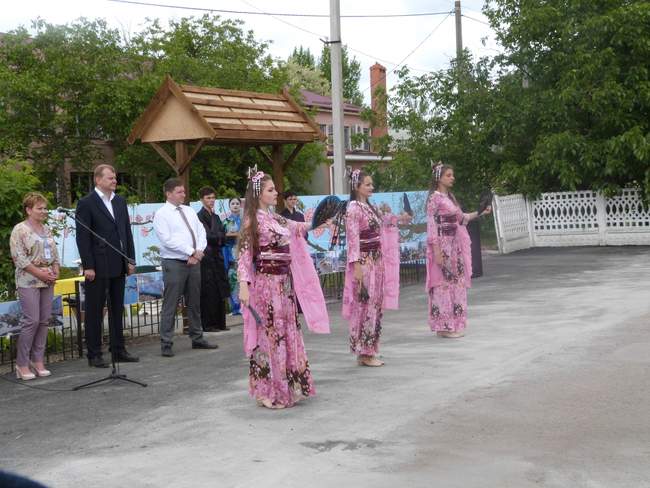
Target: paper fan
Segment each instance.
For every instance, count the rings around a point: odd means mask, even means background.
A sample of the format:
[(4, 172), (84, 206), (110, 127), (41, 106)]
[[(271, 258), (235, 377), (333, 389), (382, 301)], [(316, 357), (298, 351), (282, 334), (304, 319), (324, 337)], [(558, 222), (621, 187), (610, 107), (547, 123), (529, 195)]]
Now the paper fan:
[(414, 213), (410, 204), (410, 202), (407, 194), (403, 192), (403, 208), (404, 212), (413, 217)]
[(485, 190), (481, 195), (479, 199), (479, 202), (477, 210), (478, 214), (480, 215), (487, 207), (492, 205), (493, 193), (489, 190)]
[(312, 228), (316, 229), (328, 220), (334, 217), (339, 211), (343, 202), (336, 195), (331, 195), (324, 198), (318, 205), (313, 213), (312, 222)]

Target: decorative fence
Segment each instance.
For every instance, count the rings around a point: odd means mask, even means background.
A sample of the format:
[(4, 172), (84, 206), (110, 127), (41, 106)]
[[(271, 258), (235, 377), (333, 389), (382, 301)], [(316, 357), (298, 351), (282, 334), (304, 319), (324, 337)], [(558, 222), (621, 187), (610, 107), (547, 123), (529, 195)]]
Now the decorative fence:
[[(84, 353), (83, 329), (84, 317), (79, 307), (80, 287), (76, 286), (76, 293), (62, 295), (63, 309), (62, 314), (57, 316), (56, 324), (49, 329), (46, 351), (46, 363), (82, 357)], [(141, 301), (125, 304), (123, 311), (123, 323), (124, 335), (127, 340), (139, 337), (158, 335), (163, 300), (159, 299)], [(425, 259), (404, 260), (400, 267), (400, 285), (405, 286), (423, 282), (426, 275)], [(321, 286), (327, 302), (336, 302), (342, 298), (344, 283), (344, 271), (338, 271), (320, 275)], [(5, 370), (13, 368), (15, 358), (17, 337), (17, 333), (5, 335), (0, 334), (0, 374)], [(186, 321), (183, 315), (183, 309), (180, 305), (176, 318), (176, 331), (180, 334)], [(109, 336), (108, 324), (105, 316), (103, 327), (103, 342), (107, 345)], [(17, 323), (19, 317), (12, 316), (11, 321)], [(4, 317), (0, 313), (0, 321)], [(6, 315), (3, 320), (9, 320)]]
[[(46, 349), (46, 363), (54, 362), (83, 357), (84, 351), (84, 315), (79, 306), (79, 286), (75, 293), (62, 294), (63, 309), (61, 315), (52, 315), (55, 319), (49, 328)], [(159, 299), (125, 305), (123, 309), (123, 328), (126, 339), (154, 335), (159, 333), (160, 315), (163, 302)], [(16, 348), (19, 330), (6, 335), (0, 334), (0, 374), (6, 366), (12, 369), (16, 354)], [(103, 328), (103, 342), (108, 345), (109, 331), (107, 319), (105, 314)], [(179, 313), (176, 318), (176, 328), (180, 327), (183, 318)], [(14, 322), (19, 321), (20, 316), (12, 316), (10, 320)], [(6, 314), (0, 316), (0, 320), (9, 320)]]
[(597, 192), (586, 191), (544, 193), (537, 199), (531, 201), (518, 194), (494, 198), (494, 216), (500, 253), (509, 253), (517, 250), (538, 247), (580, 246), (591, 245), (650, 245), (650, 209), (644, 205), (638, 190), (626, 189), (619, 195), (609, 198)]

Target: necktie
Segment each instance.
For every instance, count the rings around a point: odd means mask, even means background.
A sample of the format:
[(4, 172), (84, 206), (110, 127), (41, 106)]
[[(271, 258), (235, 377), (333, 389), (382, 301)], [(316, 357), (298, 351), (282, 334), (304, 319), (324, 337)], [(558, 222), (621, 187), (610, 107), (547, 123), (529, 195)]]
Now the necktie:
[(191, 235), (193, 244), (193, 249), (197, 250), (196, 249), (196, 240), (195, 235), (187, 219), (187, 218), (183, 212), (181, 206), (176, 207), (176, 208), (179, 212), (185, 224)]

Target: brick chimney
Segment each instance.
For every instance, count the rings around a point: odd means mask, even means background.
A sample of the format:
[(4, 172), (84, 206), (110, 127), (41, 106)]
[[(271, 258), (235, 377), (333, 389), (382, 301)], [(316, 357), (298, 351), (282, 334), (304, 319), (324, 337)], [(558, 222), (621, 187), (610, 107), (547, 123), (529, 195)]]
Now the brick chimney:
[(386, 111), (387, 92), (386, 83), (386, 68), (379, 63), (375, 63), (370, 69), (371, 97), (371, 107), (376, 117), (376, 124), (371, 129), (372, 142), (371, 146), (373, 151), (377, 151), (377, 146), (373, 141), (384, 136), (388, 134)]

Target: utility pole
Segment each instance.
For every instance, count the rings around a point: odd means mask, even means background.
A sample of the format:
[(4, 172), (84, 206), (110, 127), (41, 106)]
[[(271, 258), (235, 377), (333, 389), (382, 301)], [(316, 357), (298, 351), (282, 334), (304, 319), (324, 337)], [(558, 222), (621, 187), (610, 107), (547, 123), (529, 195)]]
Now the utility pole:
[(462, 97), (463, 87), (462, 87), (465, 74), (463, 59), (462, 30), (462, 23), (461, 4), (460, 0), (455, 0), (455, 18), (456, 40), (456, 65), (458, 84), (458, 94)]
[(460, 0), (455, 0), (455, 19), (456, 37), (456, 41), (457, 63), (459, 64), (462, 57), (463, 50), (462, 41), (462, 35), (461, 4)]
[(330, 0), (330, 39), (329, 43), (331, 62), (332, 115), (333, 131), (333, 187), (335, 195), (345, 193), (346, 184), (345, 165), (344, 124), (342, 67), (342, 50), (340, 24), (340, 0)]

